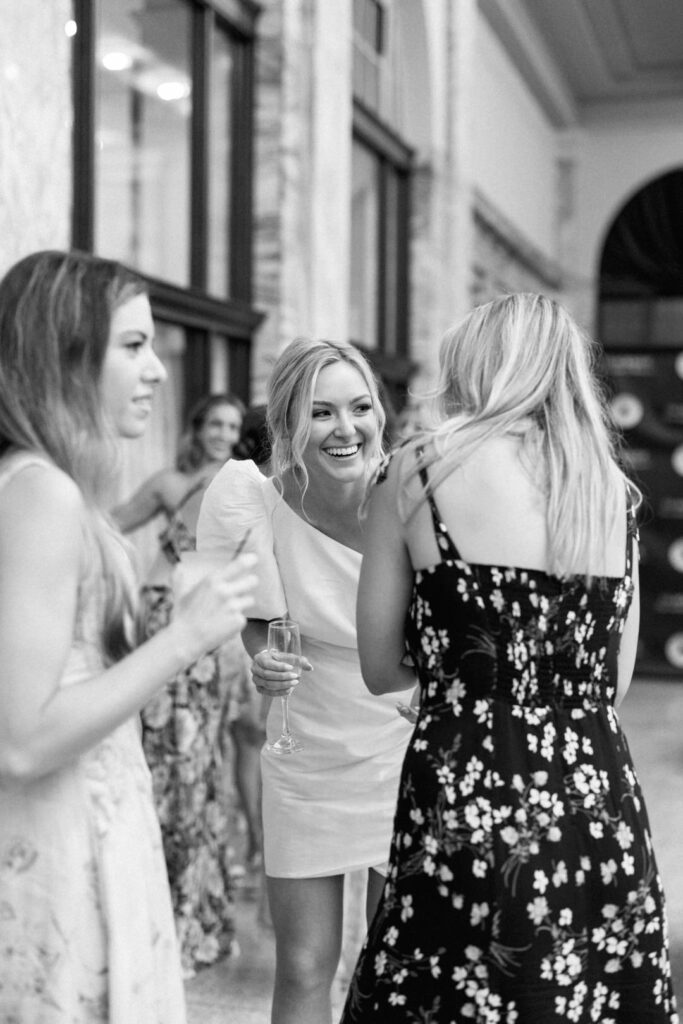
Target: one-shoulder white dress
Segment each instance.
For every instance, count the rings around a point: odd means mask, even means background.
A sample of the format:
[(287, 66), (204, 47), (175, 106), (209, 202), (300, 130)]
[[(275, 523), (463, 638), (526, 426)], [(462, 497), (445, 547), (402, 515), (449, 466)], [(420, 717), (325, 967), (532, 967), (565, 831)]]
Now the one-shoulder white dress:
[[(362, 681), (356, 641), (355, 606), (361, 555), (310, 526), (285, 503), (272, 480), (263, 476), (253, 462), (230, 460), (219, 472), (206, 491), (198, 523), (197, 544), (200, 551), (232, 552), (247, 527), (252, 528), (246, 549), (257, 553), (259, 582), (250, 617), (268, 620), (287, 614), (300, 623), (303, 653), (315, 668), (304, 674), (289, 699), (291, 729), (304, 750), (289, 756), (277, 756), (262, 748), (264, 847), (265, 870), (270, 877), (316, 877), (340, 874), (367, 867), (385, 868), (388, 856), (401, 766), (412, 728), (396, 711), (396, 695), (372, 696)], [(272, 701), (267, 720), (268, 743), (278, 738), (281, 724), (280, 701)]]

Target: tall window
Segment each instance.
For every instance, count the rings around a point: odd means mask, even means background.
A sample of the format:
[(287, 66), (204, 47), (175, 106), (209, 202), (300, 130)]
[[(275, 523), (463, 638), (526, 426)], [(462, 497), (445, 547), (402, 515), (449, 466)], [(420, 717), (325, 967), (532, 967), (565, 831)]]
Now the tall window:
[(385, 35), (386, 17), (384, 7), (380, 0), (354, 0), (354, 46), (353, 59), (354, 93), (369, 109), (379, 110), (382, 73), (382, 56), (385, 50)]
[(182, 377), (171, 388), (185, 407), (206, 391), (232, 389), (248, 401), (250, 337), (260, 318), (251, 306), (251, 189), (253, 45), (257, 7), (251, 0), (73, 0), (77, 30), (74, 40), (74, 166), (73, 245), (130, 263), (147, 276), (161, 338), (172, 338), (171, 370)]
[(407, 263), (408, 175), (409, 157), (399, 152), (392, 153), (381, 145), (381, 134), (376, 129), (371, 138), (358, 126), (353, 140), (352, 163), (350, 306), (351, 335), (353, 339), (388, 356), (406, 355), (408, 345), (407, 316)]
[(354, 98), (351, 203), (351, 236), (349, 309), (352, 340), (366, 351), (381, 374), (395, 405), (402, 405), (410, 368), (409, 359), (408, 253), (410, 180), (412, 152), (394, 128), (391, 84), (393, 69), (392, 26), (386, 9), (380, 0), (354, 0)]

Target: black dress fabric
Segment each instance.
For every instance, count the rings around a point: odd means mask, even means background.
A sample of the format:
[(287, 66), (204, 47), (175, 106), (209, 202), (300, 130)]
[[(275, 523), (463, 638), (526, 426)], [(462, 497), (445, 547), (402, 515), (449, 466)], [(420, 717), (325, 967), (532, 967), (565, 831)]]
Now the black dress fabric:
[(387, 883), (350, 986), (341, 1024), (451, 1024), (558, 1024), (661, 1024), (678, 1022), (671, 983), (664, 901), (640, 788), (615, 708), (616, 658), (633, 591), (631, 572), (636, 517), (629, 511), (625, 575), (587, 582), (581, 577), (559, 578), (538, 570), (467, 563), (461, 558), (429, 494), (441, 561), (417, 573), (405, 630), (421, 686), (421, 711), (403, 765)]

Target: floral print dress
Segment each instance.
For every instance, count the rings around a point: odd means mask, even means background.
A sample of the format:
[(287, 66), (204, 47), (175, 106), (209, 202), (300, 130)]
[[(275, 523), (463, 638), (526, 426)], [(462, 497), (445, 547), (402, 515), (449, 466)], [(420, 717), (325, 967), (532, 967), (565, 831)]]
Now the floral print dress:
[[(0, 1024), (186, 1024), (181, 968), (158, 822), (153, 802), (150, 774), (142, 752), (137, 719), (133, 716), (80, 756), (34, 780), (0, 780)], [(104, 587), (98, 564), (84, 540), (80, 586), (73, 639), (59, 684), (60, 689), (79, 685), (101, 674), (106, 667), (100, 641)], [(1, 460), (0, 487), (25, 466), (46, 463), (42, 456), (18, 453)], [(108, 540), (122, 576), (133, 585), (132, 566), (122, 538), (112, 530)]]
[[(160, 824), (185, 978), (231, 953), (235, 943), (234, 912), (234, 889), (231, 866), (230, 791), (225, 747), (228, 735), (228, 714), (235, 692), (242, 689), (248, 669), (244, 650), (239, 636), (218, 651), (207, 654), (175, 677), (142, 711), (142, 741), (146, 759), (151, 771), (155, 802)], [(145, 638), (153, 635), (168, 624), (173, 610), (173, 593), (170, 585), (143, 587), (141, 594), (141, 621)], [(196, 488), (191, 489), (177, 508), (159, 541), (170, 562), (181, 561), (183, 552), (195, 550), (195, 538), (179, 515), (183, 504)]]
[(388, 880), (353, 978), (342, 1023), (487, 1024), (589, 1024), (673, 1024), (678, 1021), (671, 985), (664, 900), (640, 788), (614, 706), (617, 651), (633, 591), (631, 571), (635, 521), (630, 512), (625, 576), (603, 578), (588, 589), (582, 576), (561, 580), (542, 571), (468, 563), (461, 558), (429, 495), (441, 559), (437, 565), (415, 573), (406, 637), (421, 683), (421, 709), (403, 766)]

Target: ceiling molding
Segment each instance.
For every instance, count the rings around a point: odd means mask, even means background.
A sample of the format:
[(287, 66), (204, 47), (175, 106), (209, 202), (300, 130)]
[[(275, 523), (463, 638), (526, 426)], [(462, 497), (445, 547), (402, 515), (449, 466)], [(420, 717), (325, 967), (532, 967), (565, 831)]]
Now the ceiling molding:
[(479, 0), (480, 10), (513, 62), (532, 93), (555, 127), (567, 127), (578, 122), (578, 110), (570, 87), (533, 19), (528, 14), (520, 0)]
[(615, 108), (624, 104), (651, 99), (683, 98), (683, 9), (678, 0), (659, 0), (655, 16), (642, 0), (573, 0), (561, 3), (550, 3), (546, 0), (519, 0), (529, 21), (533, 24), (567, 83), (577, 109), (585, 116), (596, 105), (613, 104)]

